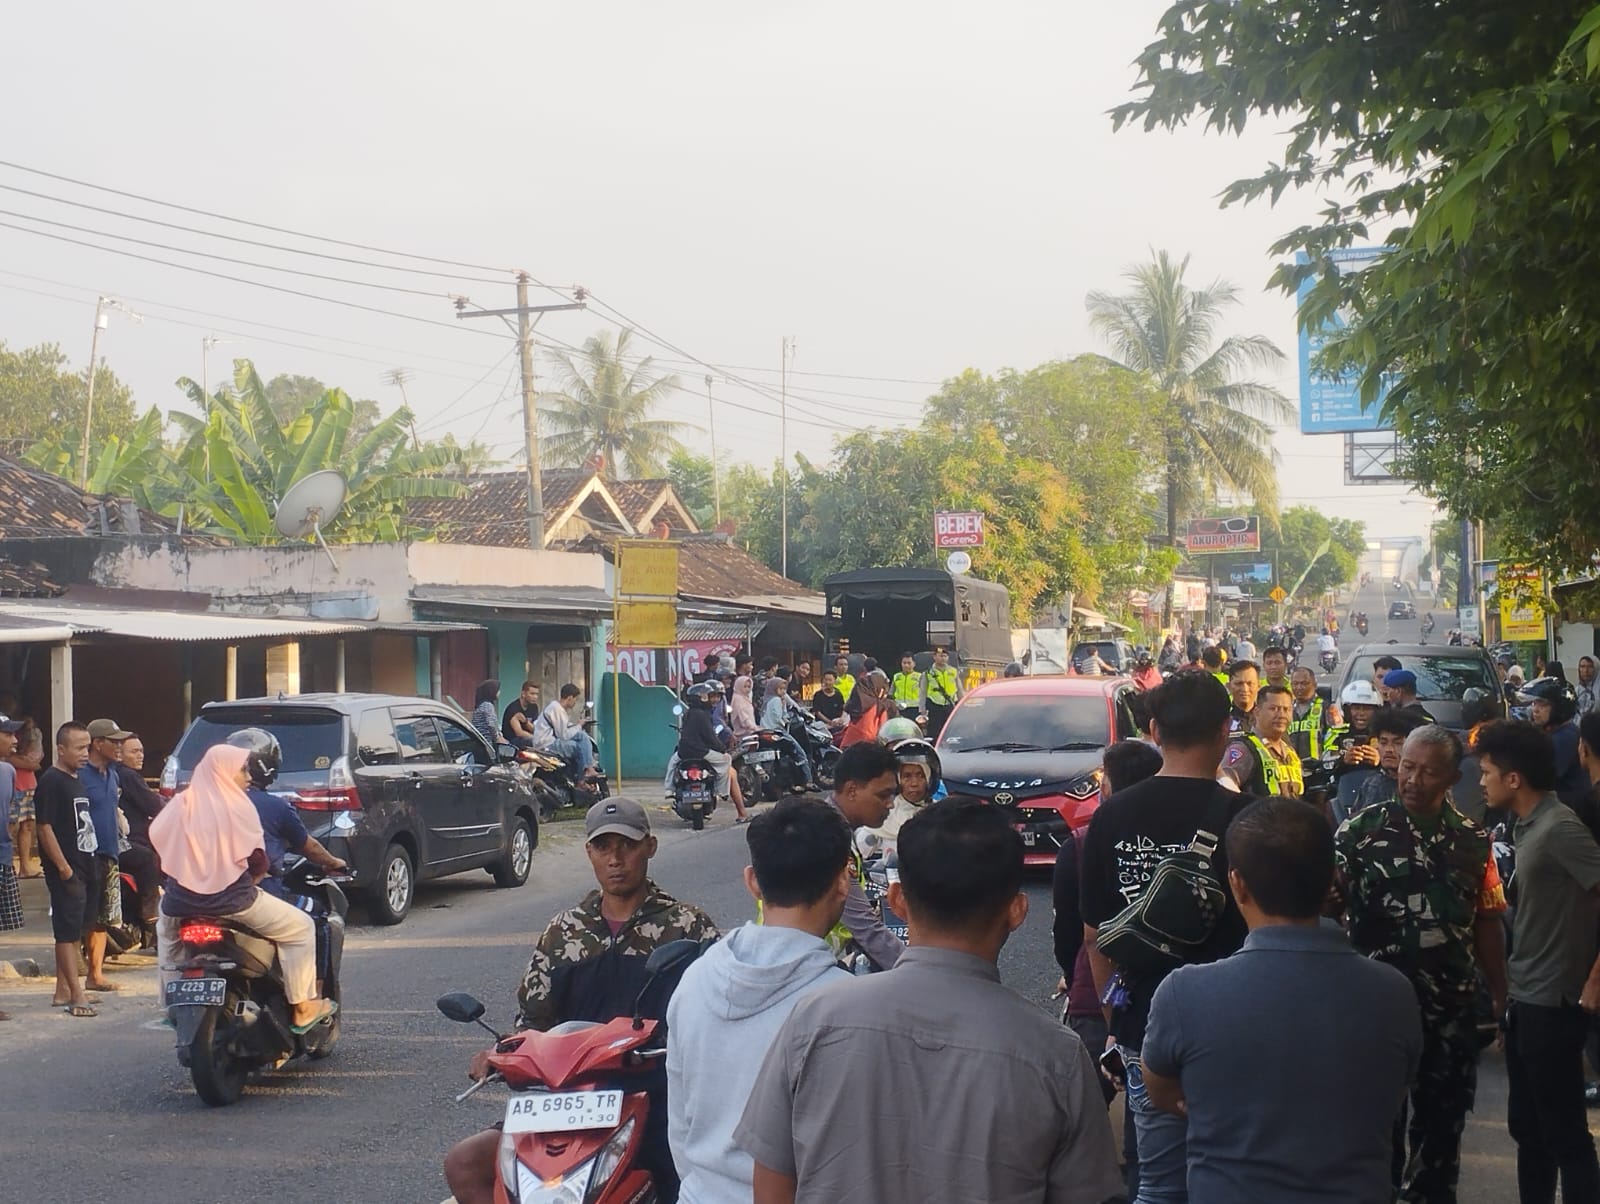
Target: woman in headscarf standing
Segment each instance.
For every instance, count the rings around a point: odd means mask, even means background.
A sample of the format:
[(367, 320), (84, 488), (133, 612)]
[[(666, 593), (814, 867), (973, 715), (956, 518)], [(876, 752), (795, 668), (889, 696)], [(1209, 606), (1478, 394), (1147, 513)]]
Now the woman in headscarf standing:
[(485, 679), (478, 684), (475, 693), (475, 703), (471, 718), (473, 726), (489, 743), (492, 749), (503, 741), (501, 733), (501, 718), (498, 708), (500, 684), (498, 679)]
[(222, 916), (276, 944), (294, 1031), (300, 1034), (335, 1015), (339, 1005), (316, 995), (314, 923), (309, 915), (257, 888), (268, 867), (259, 815), (244, 789), (250, 783), (247, 749), (217, 744), (203, 755), (187, 788), (170, 801), (150, 823), (149, 836), (167, 878), (156, 932), (164, 984), (182, 918)]
[(753, 703), (753, 680), (749, 675), (737, 677), (734, 683), (732, 697), (729, 708), (731, 726), (735, 736), (741, 738), (754, 732), (759, 728)]

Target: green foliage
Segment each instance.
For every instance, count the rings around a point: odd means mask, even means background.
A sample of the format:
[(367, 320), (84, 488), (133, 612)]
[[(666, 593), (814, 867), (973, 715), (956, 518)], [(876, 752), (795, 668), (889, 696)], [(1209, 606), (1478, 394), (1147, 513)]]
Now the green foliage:
[[(313, 407), (329, 387), (319, 380), (302, 375), (279, 374), (266, 383), (264, 387), (270, 409), (280, 424), (287, 424)], [(351, 426), (351, 437), (358, 440), (374, 429), (381, 419), (381, 410), (378, 402), (371, 399), (353, 400), (354, 414)]]
[[(18, 451), (42, 440), (65, 445), (70, 440), (74, 448), (81, 442), (84, 413), (87, 400), (87, 372), (74, 372), (58, 344), (43, 344), (13, 352), (0, 340), (0, 432), (7, 445)], [(96, 372), (95, 403), (91, 427), (91, 440), (101, 440), (114, 432), (126, 431), (135, 421), (135, 408), (130, 389), (101, 360)], [(72, 479), (76, 481), (75, 450)]]
[(679, 498), (689, 510), (698, 525), (708, 530), (715, 522), (715, 481), (716, 465), (709, 456), (703, 456), (679, 449), (669, 457), (667, 464), (667, 476)]
[[(1328, 368), (1357, 374), (1369, 402), (1389, 376), (1384, 413), (1411, 443), (1402, 468), (1455, 514), (1488, 520), (1499, 530), (1512, 557), (1561, 570), (1583, 568), (1600, 541), (1600, 509), (1593, 504), (1593, 466), (1600, 458), (1600, 292), (1593, 286), (1600, 260), (1600, 8), (1570, 0), (1465, 0), (1443, 13), (1393, 0), (1315, 0), (1291, 6), (1212, 0), (1172, 4), (1140, 60), (1139, 97), (1116, 110), (1115, 121), (1173, 128), (1198, 116), (1214, 129), (1235, 133), (1255, 117), (1288, 127), (1281, 160), (1226, 188), (1224, 201), (1275, 200), (1292, 187), (1331, 197), (1318, 223), (1287, 232), (1273, 248), (1281, 256), (1303, 251), (1311, 263), (1281, 266), (1274, 279), (1288, 289), (1309, 273), (1318, 279), (1300, 319), (1311, 324), (1342, 308), (1348, 325), (1326, 353)], [(1326, 265), (1325, 252), (1377, 238), (1394, 248), (1377, 266), (1341, 278)]]
[[(1278, 582), (1287, 590), (1305, 575), (1296, 596), (1298, 600), (1314, 599), (1355, 579), (1359, 570), (1359, 562), (1366, 549), (1365, 524), (1356, 520), (1328, 517), (1312, 506), (1299, 505), (1283, 510), (1276, 525), (1264, 524), (1262, 536), (1263, 552), (1277, 553)], [(1316, 555), (1325, 543), (1329, 545), (1325, 554)]]
[[(145, 510), (160, 511), (174, 498), (173, 466), (163, 436), (164, 421), (160, 412), (153, 406), (127, 429), (91, 440), (87, 491), (94, 494), (130, 498)], [(79, 480), (79, 454), (81, 450), (81, 434), (63, 433), (58, 438), (42, 441), (25, 450), (25, 461), (74, 483)]]
[(677, 435), (685, 428), (681, 423), (649, 417), (659, 402), (680, 385), (677, 376), (655, 377), (652, 357), (643, 357), (631, 369), (627, 362), (631, 333), (625, 329), (613, 339), (609, 332), (589, 337), (576, 357), (563, 352), (553, 354), (559, 391), (539, 394), (542, 433), (541, 458), (550, 466), (581, 466), (600, 456), (602, 471), (615, 477), (623, 471), (634, 478), (659, 476), (665, 459), (682, 448)]

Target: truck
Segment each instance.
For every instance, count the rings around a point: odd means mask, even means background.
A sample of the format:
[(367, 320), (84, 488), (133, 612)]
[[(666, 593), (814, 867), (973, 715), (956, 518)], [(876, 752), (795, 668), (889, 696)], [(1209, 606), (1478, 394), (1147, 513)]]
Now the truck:
[(892, 675), (903, 652), (915, 654), (919, 670), (928, 667), (934, 646), (948, 647), (967, 688), (998, 675), (1012, 658), (1009, 592), (999, 584), (936, 568), (866, 568), (829, 576), (823, 583), (826, 604), (824, 637), (829, 649), (873, 656)]

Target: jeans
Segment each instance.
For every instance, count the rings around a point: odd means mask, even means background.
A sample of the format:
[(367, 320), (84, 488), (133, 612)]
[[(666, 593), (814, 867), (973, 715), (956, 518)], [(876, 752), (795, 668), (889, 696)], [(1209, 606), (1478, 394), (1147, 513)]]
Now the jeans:
[[(316, 997), (316, 952), (315, 927), (311, 916), (282, 900), (257, 889), (254, 900), (243, 910), (220, 918), (249, 929), (275, 944), (283, 975), (285, 995), (290, 1004), (307, 1003)], [(175, 976), (171, 969), (173, 946), (177, 944), (185, 918), (171, 916), (162, 910), (157, 921), (158, 956), (163, 1000), (165, 983)]]
[(1121, 1047), (1126, 1070), (1126, 1102), (1137, 1132), (1138, 1170), (1137, 1191), (1132, 1204), (1185, 1204), (1187, 1198), (1186, 1118), (1155, 1109), (1145, 1091), (1138, 1051)]
[(555, 740), (547, 750), (574, 765), (581, 775), (594, 766), (593, 744), (585, 734), (574, 738)]
[(1550, 1007), (1514, 1002), (1509, 1011), (1505, 1058), (1509, 1082), (1508, 1129), (1517, 1146), (1517, 1177), (1521, 1204), (1553, 1204), (1559, 1177), (1563, 1204), (1600, 1204), (1600, 1165), (1589, 1129), (1583, 1091), (1582, 1049), (1589, 1027), (1588, 1016), (1577, 1006)]

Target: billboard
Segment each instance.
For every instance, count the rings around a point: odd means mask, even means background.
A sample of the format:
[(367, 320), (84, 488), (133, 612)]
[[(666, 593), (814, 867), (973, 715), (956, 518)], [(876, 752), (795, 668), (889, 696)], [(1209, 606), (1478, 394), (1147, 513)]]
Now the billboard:
[(1234, 516), (1221, 518), (1191, 519), (1187, 525), (1186, 548), (1189, 554), (1259, 552), (1261, 548), (1259, 522), (1256, 516)]
[(1500, 619), (1500, 638), (1505, 641), (1542, 641), (1547, 638), (1546, 619), (1543, 609), (1535, 599), (1542, 598), (1544, 590), (1542, 575), (1539, 570), (1508, 565), (1499, 568), (1497, 585)]
[(974, 511), (956, 512), (940, 511), (935, 514), (935, 536), (934, 545), (936, 549), (962, 549), (982, 546), (984, 538), (983, 513)]
[[(1314, 330), (1299, 329), (1298, 343), (1301, 432), (1307, 434), (1378, 430), (1384, 427), (1378, 416), (1387, 387), (1381, 387), (1377, 398), (1364, 410), (1361, 405), (1359, 381), (1354, 371), (1345, 376), (1330, 377), (1314, 371), (1314, 361), (1331, 337), (1346, 326), (1346, 314), (1342, 311)], [(1350, 247), (1334, 249), (1327, 254), (1341, 275), (1358, 272), (1369, 266), (1386, 252), (1386, 248)], [(1312, 275), (1301, 281), (1297, 293), (1297, 305), (1302, 306), (1318, 278)], [(1302, 253), (1296, 256), (1300, 264), (1310, 263), (1309, 258)]]

